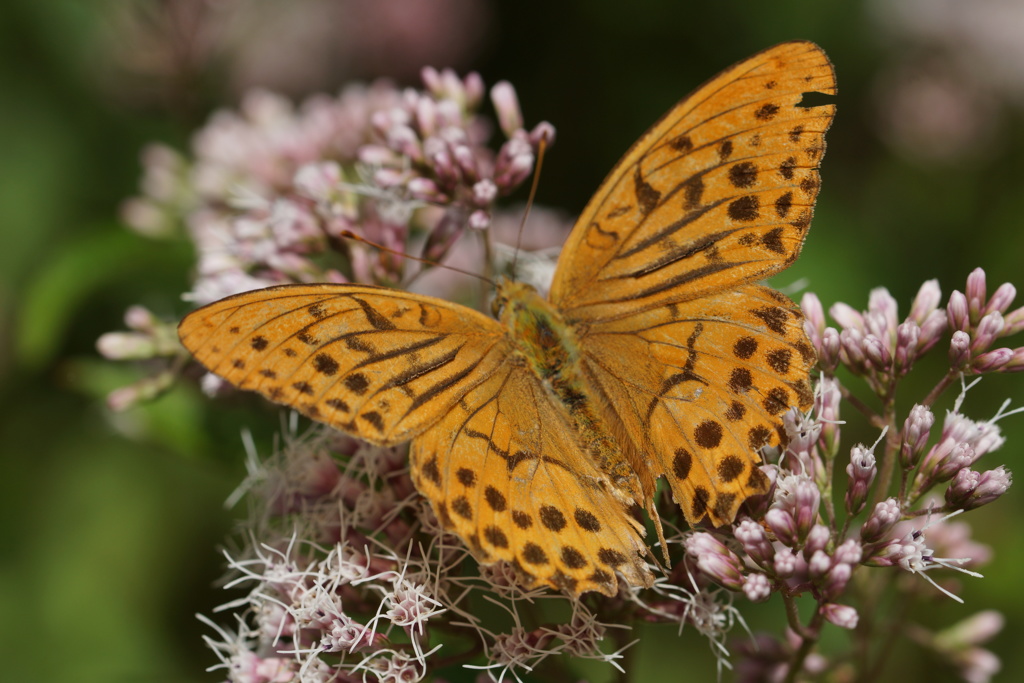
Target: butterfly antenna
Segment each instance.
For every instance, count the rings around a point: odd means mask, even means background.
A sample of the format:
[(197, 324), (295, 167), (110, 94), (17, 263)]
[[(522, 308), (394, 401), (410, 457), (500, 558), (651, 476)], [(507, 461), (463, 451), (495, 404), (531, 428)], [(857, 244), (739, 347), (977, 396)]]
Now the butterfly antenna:
[(405, 258), (411, 259), (428, 265), (446, 269), (476, 278), (491, 285), (492, 287), (496, 284), (485, 276), (469, 271), (421, 257), (418, 257), (380, 244), (367, 239), (348, 230), (341, 230), (340, 236), (350, 240), (363, 243), (382, 251), (387, 252)]
[(538, 143), (537, 160), (530, 191), (528, 198), (527, 203), (518, 233), (516, 245), (511, 266), (511, 274), (514, 281), (518, 257), (521, 247), (522, 238), (530, 211), (534, 202), (535, 197), (539, 182), (543, 161), (548, 143), (547, 133), (542, 133)]

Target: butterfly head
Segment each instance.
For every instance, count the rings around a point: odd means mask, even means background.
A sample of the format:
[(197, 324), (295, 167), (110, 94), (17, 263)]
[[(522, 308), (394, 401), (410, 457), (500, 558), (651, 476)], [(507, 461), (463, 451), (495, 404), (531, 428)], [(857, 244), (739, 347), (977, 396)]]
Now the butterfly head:
[(542, 298), (535, 288), (528, 284), (503, 278), (498, 278), (495, 295), (491, 303), (491, 312), (496, 319), (505, 321), (509, 315), (515, 315), (515, 311), (532, 307), (535, 300), (541, 300)]

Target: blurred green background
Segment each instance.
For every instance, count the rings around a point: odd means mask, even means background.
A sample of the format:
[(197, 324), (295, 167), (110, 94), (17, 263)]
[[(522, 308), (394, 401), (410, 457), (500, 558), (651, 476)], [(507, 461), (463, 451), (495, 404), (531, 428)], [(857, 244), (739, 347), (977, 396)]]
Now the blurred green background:
[[(121, 328), (124, 309), (138, 302), (167, 317), (181, 316), (191, 255), (187, 246), (149, 242), (119, 224), (118, 204), (137, 192), (140, 148), (157, 139), (181, 148), (214, 108), (234, 105), (247, 88), (259, 85), (297, 97), (384, 75), (415, 86), (420, 65), (480, 70), (488, 84), (507, 78), (517, 87), (528, 127), (545, 118), (559, 130), (540, 187), (538, 202), (576, 212), (623, 151), (674, 102), (725, 66), (779, 41), (813, 39), (828, 51), (839, 75), (839, 114), (829, 135), (818, 211), (802, 258), (775, 283), (783, 286), (805, 278), (827, 306), (839, 299), (861, 309), (871, 287), (885, 285), (906, 309), (920, 282), (937, 277), (946, 295), (977, 265), (988, 270), (990, 289), (1009, 279), (1024, 287), (1024, 40), (1024, 3), (1007, 1), (885, 0), (854, 2), (691, 3), (665, 0), (498, 3), (479, 0), (242, 1), (10, 0), (0, 6), (0, 431), (3, 456), (0, 478), (0, 641), (6, 681), (215, 681), (222, 677), (203, 671), (216, 660), (203, 646), (195, 612), (208, 613), (226, 598), (212, 586), (222, 570), (217, 549), (233, 523), (222, 503), (244, 475), (239, 431), (249, 414), (210, 406), (193, 388), (179, 387), (154, 405), (115, 416), (104, 409), (104, 392), (140, 376), (141, 369), (101, 362), (93, 346), (100, 333)], [(925, 625), (946, 625), (983, 608), (998, 607), (1007, 615), (1007, 628), (990, 646), (1003, 659), (1003, 680), (1024, 680), (1024, 591), (1020, 587), (1024, 498), (1014, 489), (998, 503), (971, 515), (978, 539), (997, 551), (982, 580), (967, 579), (960, 590), (967, 607), (939, 598), (911, 616)], [(701, 638), (648, 628), (637, 650), (637, 680), (686, 670), (693, 680), (713, 680), (713, 663)], [(885, 679), (957, 680), (949, 667), (933, 663), (909, 642), (900, 642)], [(970, 397), (964, 411), (976, 418), (989, 417), (1006, 396), (1024, 404), (1021, 376), (989, 378)], [(1017, 469), (1024, 433), (1023, 415), (1002, 422), (1009, 443), (987, 463)], [(754, 622), (777, 623), (779, 606), (775, 603)], [(278, 425), (271, 413), (255, 430), (266, 436)]]

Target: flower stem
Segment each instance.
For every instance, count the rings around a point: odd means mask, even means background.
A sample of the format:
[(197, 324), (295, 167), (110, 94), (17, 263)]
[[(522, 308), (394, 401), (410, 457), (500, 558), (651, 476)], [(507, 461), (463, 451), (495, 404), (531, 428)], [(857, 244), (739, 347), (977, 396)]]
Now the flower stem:
[(926, 406), (932, 406), (942, 393), (960, 376), (960, 372), (954, 369), (951, 369), (936, 385), (929, 393), (921, 403)]
[(879, 428), (883, 427), (885, 423), (882, 417), (857, 397), (844, 385), (839, 385), (843, 399), (847, 401), (867, 418), (872, 425)]
[(886, 402), (884, 410), (883, 426), (888, 428), (886, 435), (883, 457), (870, 503), (868, 509), (872, 511), (877, 504), (886, 498), (891, 487), (893, 474), (898, 458), (900, 447), (901, 435), (895, 420), (895, 401), (891, 399)]
[(785, 683), (794, 683), (807, 657), (817, 643), (823, 618), (821, 611), (817, 610), (811, 620), (810, 624), (806, 627), (801, 626), (796, 632), (800, 635), (802, 643), (792, 657), (785, 681)]

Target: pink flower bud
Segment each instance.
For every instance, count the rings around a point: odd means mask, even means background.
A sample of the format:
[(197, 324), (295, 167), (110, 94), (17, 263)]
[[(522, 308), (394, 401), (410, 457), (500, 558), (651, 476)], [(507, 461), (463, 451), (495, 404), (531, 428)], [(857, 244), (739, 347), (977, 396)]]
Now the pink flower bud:
[(860, 533), (862, 541), (866, 543), (873, 543), (884, 537), (902, 517), (900, 506), (895, 498), (890, 498), (877, 504), (869, 517), (862, 527)]
[(803, 550), (805, 557), (809, 557), (814, 554), (825, 549), (831, 539), (831, 532), (828, 527), (822, 524), (815, 524), (808, 534)]
[(458, 185), (461, 179), (461, 174), (460, 170), (454, 161), (448, 149), (439, 148), (430, 155), (427, 160), (431, 167), (432, 172), (436, 177), (439, 187), (446, 191), (448, 191)]
[(762, 602), (768, 599), (771, 594), (771, 583), (766, 575), (755, 572), (745, 576), (742, 589), (747, 598), (752, 602)]
[(988, 349), (992, 344), (1001, 334), (1005, 326), (1003, 316), (997, 311), (988, 314), (981, 318), (972, 339), (971, 350), (974, 354), (980, 353)]
[(828, 572), (832, 565), (832, 559), (822, 550), (818, 550), (813, 553), (808, 561), (808, 573), (812, 580), (817, 580), (821, 578)]
[(412, 197), (418, 200), (430, 202), (436, 202), (447, 196), (439, 190), (440, 189), (434, 181), (428, 178), (422, 177), (414, 177), (407, 182), (406, 187)]
[(735, 590), (740, 590), (743, 585), (743, 566), (739, 558), (713, 535), (705, 532), (698, 532), (688, 537), (684, 544), (688, 556), (696, 559), (698, 568), (714, 581), (725, 587)]
[(849, 477), (848, 488), (846, 495), (846, 505), (848, 513), (852, 516), (858, 514), (864, 507), (868, 493), (877, 473), (876, 460), (872, 452), (859, 443), (851, 451), (851, 461), (846, 470)]
[(841, 343), (841, 337), (839, 332), (835, 328), (829, 327), (824, 330), (822, 335), (821, 348), (817, 350), (821, 367), (827, 371), (831, 371), (835, 369), (838, 364), (840, 359)]
[(831, 377), (824, 377), (820, 382), (817, 394), (815, 411), (818, 416), (818, 424), (821, 430), (821, 437), (826, 453), (832, 454), (838, 446), (840, 431), (840, 408), (842, 395), (838, 381)]
[(970, 359), (970, 336), (964, 331), (959, 330), (953, 333), (951, 340), (949, 354), (949, 359), (951, 367), (956, 368), (962, 368), (966, 366)]
[(329, 201), (339, 190), (338, 186), (342, 179), (341, 167), (335, 162), (331, 161), (319, 163), (303, 165), (295, 174), (293, 181), (296, 191), (304, 196), (317, 201)]
[(1024, 329), (1024, 307), (1021, 307), (1009, 313), (1004, 316), (1004, 320), (1006, 327), (1003, 332), (1003, 336), (1009, 336), (1017, 333)]
[(515, 89), (508, 81), (499, 81), (491, 90), (491, 99), (498, 117), (500, 127), (507, 137), (511, 137), (515, 131), (523, 128), (523, 117)]
[(992, 502), (1004, 494), (1012, 483), (1011, 473), (1002, 466), (998, 468), (981, 473), (966, 468), (959, 471), (954, 478), (946, 492), (945, 497), (948, 504), (957, 509), (973, 509)]
[(860, 563), (862, 558), (863, 552), (861, 544), (855, 539), (851, 538), (841, 544), (836, 548), (833, 558), (835, 562), (848, 564), (852, 566)]
[(1002, 631), (1005, 625), (1005, 619), (1002, 614), (994, 610), (985, 610), (969, 617), (954, 625), (945, 629), (936, 635), (936, 643), (940, 648), (958, 651), (966, 646), (982, 644), (992, 639)]
[(948, 327), (948, 322), (946, 312), (941, 309), (932, 312), (922, 324), (918, 341), (917, 356), (919, 357), (933, 347), (940, 339)]
[(542, 121), (533, 128), (528, 135), (528, 140), (535, 149), (539, 145), (541, 140), (544, 140), (546, 145), (549, 147), (554, 144), (556, 137), (556, 129), (552, 124), (546, 121)]
[(796, 474), (783, 477), (777, 482), (775, 497), (771, 508), (764, 518), (779, 540), (791, 547), (798, 547), (802, 545), (816, 520), (820, 501), (820, 492), (809, 476), (804, 474)]
[(476, 159), (470, 147), (465, 144), (456, 144), (452, 150), (452, 155), (461, 172), (466, 183), (475, 183), (480, 177)]
[(826, 620), (833, 624), (842, 628), (851, 629), (856, 628), (859, 617), (856, 609), (850, 606), (833, 603), (827, 603), (820, 608), (822, 614)]
[(855, 329), (863, 333), (865, 329), (864, 319), (860, 312), (857, 311), (848, 305), (842, 302), (836, 302), (830, 309), (831, 316), (842, 328), (849, 329)]
[(484, 179), (479, 181), (473, 185), (473, 197), (476, 204), (481, 207), (487, 207), (494, 202), (498, 194), (498, 188), (492, 180), (488, 179)]
[(912, 321), (901, 323), (897, 328), (896, 341), (894, 353), (894, 369), (898, 374), (903, 375), (909, 371), (918, 355), (918, 347), (921, 331), (917, 324)]
[(937, 462), (930, 481), (938, 482), (947, 481), (952, 478), (955, 474), (964, 468), (969, 466), (975, 461), (975, 451), (967, 442), (961, 442), (956, 444), (948, 454)]
[(800, 303), (804, 316), (804, 329), (815, 348), (820, 348), (821, 336), (826, 326), (825, 314), (819, 298), (812, 292), (806, 292), (803, 296)]
[(786, 578), (791, 576), (795, 573), (797, 565), (797, 557), (794, 551), (790, 548), (782, 548), (777, 551), (775, 555), (774, 562), (775, 573), (782, 578)]
[(972, 371), (979, 374), (1004, 371), (1014, 357), (1014, 351), (1006, 347), (995, 349), (982, 354), (973, 359), (971, 366)]
[(1005, 364), (1001, 369), (1004, 372), (1019, 372), (1024, 370), (1024, 347), (1019, 347), (1014, 349), (1010, 361)]
[(862, 344), (863, 352), (874, 369), (881, 371), (888, 371), (892, 363), (892, 357), (886, 344), (878, 337), (872, 334), (867, 334), (863, 340)]
[(478, 72), (470, 72), (464, 77), (463, 84), (466, 108), (471, 109), (475, 109), (479, 106), (483, 99), (485, 91), (485, 87), (483, 79)]
[(946, 310), (949, 326), (953, 330), (966, 331), (970, 326), (970, 314), (968, 301), (966, 296), (958, 291), (954, 290), (951, 294), (947, 306)]
[(976, 268), (968, 275), (965, 293), (969, 308), (970, 321), (977, 322), (980, 318), (985, 305), (987, 296), (986, 289), (986, 276), (983, 268)]
[(857, 374), (864, 374), (867, 369), (866, 362), (867, 358), (864, 349), (864, 334), (859, 330), (855, 328), (845, 328), (840, 333), (840, 340), (841, 344), (840, 355), (840, 359), (849, 369)]
[(826, 598), (835, 598), (842, 594), (852, 574), (852, 565), (845, 563), (837, 563), (828, 570), (824, 579), (821, 583), (821, 588), (822, 592)]
[(169, 389), (175, 379), (175, 373), (167, 370), (152, 376), (146, 377), (130, 385), (112, 391), (107, 397), (107, 405), (113, 411), (118, 412), (123, 411), (140, 403), (154, 399)]
[(432, 93), (439, 93), (441, 89), (441, 80), (439, 72), (434, 67), (426, 66), (421, 69), (420, 75), (426, 89)]
[(481, 209), (471, 213), (468, 220), (468, 226), (476, 230), (484, 230), (491, 226), (491, 215), (486, 211)]
[(1002, 283), (991, 298), (983, 311), (983, 315), (994, 312), (998, 312), (1004, 315), (1013, 302), (1016, 295), (1016, 289), (1012, 283)]
[(402, 125), (394, 124), (386, 131), (386, 139), (389, 148), (413, 161), (420, 162), (423, 158), (423, 152), (419, 138), (413, 129), (406, 125)]
[(761, 525), (749, 519), (744, 519), (737, 524), (732, 535), (742, 544), (744, 550), (754, 562), (762, 566), (769, 566), (774, 554), (774, 549)]
[(898, 304), (886, 288), (882, 287), (871, 290), (869, 297), (868, 311), (873, 314), (869, 326), (870, 331), (883, 340), (888, 340), (894, 337), (898, 321)]
[(941, 291), (937, 279), (931, 279), (922, 284), (912, 304), (908, 319), (923, 327), (926, 320), (936, 311), (941, 300)]
[(101, 355), (110, 360), (138, 360), (152, 358), (157, 355), (155, 342), (151, 335), (135, 332), (108, 332), (100, 336), (96, 343), (96, 348)]
[(913, 406), (904, 424), (900, 455), (903, 468), (909, 470), (916, 466), (927, 443), (930, 434), (930, 430), (934, 423), (934, 414), (928, 406), (918, 404)]
[(139, 305), (132, 305), (126, 311), (124, 318), (124, 322), (128, 328), (137, 331), (152, 334), (158, 326), (160, 321), (153, 313), (143, 306)]
[(358, 152), (358, 159), (365, 164), (376, 167), (390, 164), (397, 163), (398, 158), (393, 151), (382, 145), (368, 145), (361, 146)]

